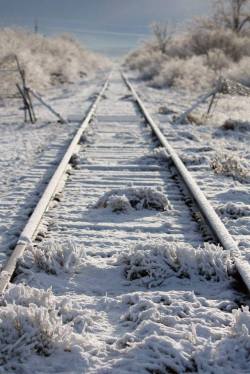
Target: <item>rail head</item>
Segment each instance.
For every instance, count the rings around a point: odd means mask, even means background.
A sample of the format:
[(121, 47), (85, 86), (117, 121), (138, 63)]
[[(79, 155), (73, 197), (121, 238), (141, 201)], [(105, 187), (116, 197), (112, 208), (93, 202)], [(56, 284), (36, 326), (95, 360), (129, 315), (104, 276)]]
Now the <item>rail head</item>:
[[(195, 180), (190, 173), (175, 150), (170, 144), (159, 128), (156, 124), (143, 103), (135, 89), (123, 72), (121, 72), (122, 78), (134, 97), (134, 98), (137, 103), (147, 122), (156, 136), (171, 158), (178, 172), (190, 194), (215, 237), (225, 250), (231, 251), (233, 255), (239, 254), (240, 252), (237, 244), (215, 211), (213, 207), (199, 187)], [(246, 261), (238, 261), (236, 259), (235, 263), (237, 269), (249, 291), (250, 291), (250, 277), (246, 275), (246, 268), (250, 270), (250, 265), (247, 265)], [(243, 271), (242, 262), (246, 263)]]
[(106, 89), (107, 89), (112, 72), (111, 72), (94, 102), (90, 107), (85, 117), (70, 143), (65, 153), (57, 167), (30, 217), (20, 235), (14, 250), (1, 271), (0, 276), (0, 296), (4, 292), (15, 270), (18, 259), (22, 256), (27, 247), (33, 240), (40, 222), (49, 205), (64, 174), (71, 158), (74, 153), (82, 135), (87, 129), (99, 103)]

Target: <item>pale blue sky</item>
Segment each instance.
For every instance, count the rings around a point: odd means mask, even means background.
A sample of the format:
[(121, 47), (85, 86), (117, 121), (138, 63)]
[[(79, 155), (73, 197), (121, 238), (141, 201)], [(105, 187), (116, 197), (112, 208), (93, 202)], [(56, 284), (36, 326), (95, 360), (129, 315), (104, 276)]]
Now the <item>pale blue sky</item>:
[(196, 15), (205, 15), (209, 12), (211, 0), (0, 0), (0, 26), (10, 26), (15, 25), (33, 28), (34, 20), (38, 20), (39, 31), (45, 34), (56, 34), (64, 32), (71, 32), (92, 49), (112, 55), (120, 55), (127, 52), (138, 44), (141, 40), (145, 39), (149, 32), (149, 24), (155, 21), (169, 22), (176, 25), (186, 22)]

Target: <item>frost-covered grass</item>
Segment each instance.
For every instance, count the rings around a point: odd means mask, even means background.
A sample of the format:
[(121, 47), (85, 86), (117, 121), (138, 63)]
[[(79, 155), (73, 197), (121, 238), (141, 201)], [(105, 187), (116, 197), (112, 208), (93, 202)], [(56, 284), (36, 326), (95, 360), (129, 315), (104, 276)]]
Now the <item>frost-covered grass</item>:
[(231, 177), (241, 182), (248, 179), (249, 177), (249, 172), (247, 166), (246, 168), (246, 163), (243, 159), (236, 155), (227, 153), (222, 151), (215, 154), (214, 158), (211, 160), (210, 165), (212, 169), (213, 169), (215, 174), (219, 174), (224, 175), (228, 177)]
[(183, 247), (174, 243), (164, 243), (156, 246), (153, 242), (148, 244), (140, 244), (136, 246), (127, 253), (122, 253), (118, 258), (118, 263), (124, 264), (124, 275), (128, 281), (138, 280), (141, 284), (150, 288), (162, 284), (168, 277), (190, 278), (197, 277), (202, 280), (205, 280), (217, 282), (229, 279), (229, 274), (233, 268), (232, 262), (229, 254), (216, 245), (205, 244), (204, 248)]
[(155, 292), (154, 294), (136, 293), (123, 296), (123, 302), (129, 306), (121, 318), (122, 323), (130, 326), (132, 331), (117, 341), (117, 347), (122, 351), (122, 358), (115, 363), (117, 369), (127, 374), (134, 364), (132, 369), (139, 373), (184, 373), (188, 372), (209, 373), (222, 373), (247, 372), (250, 362), (249, 350), (250, 336), (250, 315), (248, 307), (238, 308), (236, 304), (227, 300), (207, 300), (201, 297), (197, 297), (193, 292), (172, 291), (168, 292)]
[(48, 290), (38, 289), (21, 283), (17, 285), (12, 285), (5, 291), (4, 297), (2, 301), (6, 304), (14, 304), (19, 305), (25, 307), (29, 307), (30, 304), (35, 305), (40, 308), (41, 307), (46, 309), (49, 311), (55, 310), (62, 319), (63, 324), (67, 323), (73, 328), (75, 332), (82, 333), (86, 326), (92, 324), (91, 317), (87, 311), (83, 310), (81, 306), (76, 302), (72, 302), (72, 300), (67, 297), (56, 297), (53, 293), (51, 288), (47, 289)]
[(133, 210), (151, 209), (156, 210), (162, 211), (166, 210), (171, 209), (170, 203), (166, 197), (161, 190), (155, 188), (147, 187), (126, 187), (128, 188), (113, 189), (107, 192), (99, 199), (95, 205), (95, 208), (109, 208), (113, 212), (123, 212), (127, 213)]
[(242, 309), (233, 310), (232, 321), (227, 334), (214, 342), (209, 339), (202, 349), (198, 349), (194, 356), (195, 361), (199, 372), (218, 372), (223, 368), (224, 372), (230, 373), (239, 372), (246, 372), (249, 370), (250, 360), (249, 350), (250, 342), (250, 316), (249, 307), (242, 307)]
[(68, 351), (71, 349), (73, 333), (71, 327), (62, 323), (62, 319), (55, 310), (51, 310), (31, 304), (27, 307), (12, 304), (8, 304), (0, 309), (0, 363), (2, 368), (0, 372), (5, 372), (4, 369), (8, 372), (22, 370), (22, 364), (34, 353), (39, 355), (48, 356), (58, 349), (62, 351)]
[[(26, 74), (27, 84), (35, 88), (44, 88), (57, 84), (74, 82), (76, 79), (82, 78), (95, 72), (99, 69), (104, 69), (108, 67), (109, 63), (107, 59), (88, 50), (71, 36), (65, 34), (57, 37), (47, 37), (21, 29), (0, 28), (0, 68), (14, 67), (12, 56), (17, 55), (21, 65), (25, 70)], [(14, 84), (17, 82), (11, 82), (14, 78), (9, 75), (1, 75), (1, 81), (2, 86), (1, 93), (3, 90), (3, 84)]]
[(19, 261), (19, 270), (25, 271), (28, 269), (32, 269), (39, 271), (43, 271), (49, 274), (57, 275), (63, 272), (70, 273), (77, 272), (83, 258), (85, 254), (84, 249), (75, 245), (71, 240), (63, 244), (55, 241), (46, 241), (42, 243), (41, 247), (36, 247), (30, 246), (25, 252), (23, 256)]

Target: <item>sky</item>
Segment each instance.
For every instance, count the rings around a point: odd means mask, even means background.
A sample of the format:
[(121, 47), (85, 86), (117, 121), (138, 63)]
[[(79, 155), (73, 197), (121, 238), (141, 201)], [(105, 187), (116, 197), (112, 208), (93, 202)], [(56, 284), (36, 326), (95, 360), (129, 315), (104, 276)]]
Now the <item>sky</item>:
[(167, 22), (178, 28), (182, 24), (187, 22), (194, 16), (208, 14), (210, 10), (211, 0), (0, 0), (0, 26), (20, 26), (33, 29), (36, 21), (40, 32), (46, 35), (59, 34), (65, 32), (73, 33), (80, 41), (93, 50), (113, 56), (119, 56), (126, 53), (147, 38), (150, 32), (149, 25), (153, 22)]

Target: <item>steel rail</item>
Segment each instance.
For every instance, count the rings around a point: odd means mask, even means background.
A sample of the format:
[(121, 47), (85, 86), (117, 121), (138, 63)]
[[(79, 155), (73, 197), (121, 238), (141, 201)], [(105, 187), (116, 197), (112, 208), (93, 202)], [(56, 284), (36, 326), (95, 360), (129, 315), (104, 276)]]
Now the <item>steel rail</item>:
[(18, 259), (22, 256), (28, 244), (32, 242), (36, 233), (39, 224), (51, 201), (62, 178), (66, 170), (70, 160), (73, 155), (82, 135), (87, 128), (106, 89), (109, 83), (110, 75), (105, 82), (98, 96), (89, 109), (85, 118), (76, 132), (67, 149), (49, 182), (35, 208), (33, 212), (22, 231), (15, 247), (11, 255), (4, 266), (0, 274), (0, 294), (3, 293), (12, 277), (15, 270)]
[[(206, 197), (199, 187), (197, 183), (180, 158), (177, 153), (168, 141), (154, 121), (139, 97), (136, 91), (123, 72), (121, 74), (124, 81), (134, 97), (142, 113), (156, 136), (171, 158), (177, 170), (189, 192), (203, 216), (207, 224), (210, 228), (214, 236), (224, 249), (232, 252), (232, 255), (239, 253), (239, 249), (237, 244), (226, 228), (223, 223)], [(250, 266), (247, 261), (235, 259), (236, 268), (250, 292)]]

